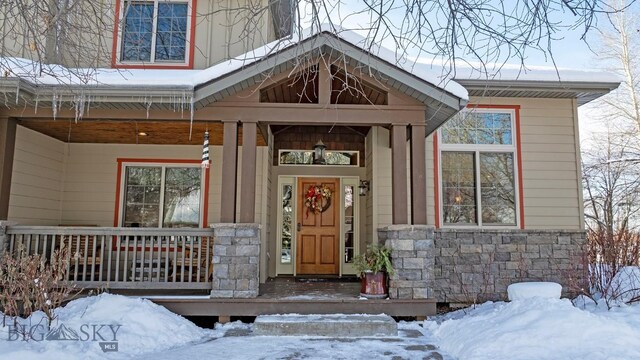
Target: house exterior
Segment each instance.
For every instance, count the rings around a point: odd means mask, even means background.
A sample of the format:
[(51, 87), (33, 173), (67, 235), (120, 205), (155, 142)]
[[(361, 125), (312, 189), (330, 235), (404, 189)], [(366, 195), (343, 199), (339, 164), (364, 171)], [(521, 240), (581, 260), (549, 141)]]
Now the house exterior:
[[(15, 251), (19, 246), (49, 256), (63, 244), (81, 255), (71, 259), (72, 279), (82, 285), (134, 289), (210, 289), (212, 298), (252, 298), (258, 296), (258, 286), (269, 278), (284, 276), (334, 276), (355, 275), (351, 260), (371, 243), (385, 243), (392, 248), (396, 272), (391, 280), (390, 298), (458, 303), (506, 297), (506, 286), (514, 281), (555, 280), (568, 286), (567, 277), (578, 268), (584, 231), (577, 107), (617, 88), (618, 80), (599, 73), (571, 72), (564, 78), (524, 76), (480, 79), (470, 75), (444, 80), (441, 71), (424, 65), (403, 68), (386, 49), (372, 55), (363, 46), (363, 39), (348, 31), (308, 30), (294, 39), (277, 40), (280, 23), (267, 16), (260, 25), (268, 36), (259, 43), (233, 42), (233, 26), (216, 28), (223, 18), (199, 17), (204, 13), (215, 13), (216, 1), (115, 1), (110, 59), (87, 83), (71, 76), (65, 81), (32, 73), (29, 60), (4, 59), (0, 90), (7, 100), (0, 107), (0, 160), (0, 216), (4, 251)], [(210, 168), (201, 167), (205, 131), (209, 137)], [(327, 146), (322, 158), (313, 157), (319, 142)]]

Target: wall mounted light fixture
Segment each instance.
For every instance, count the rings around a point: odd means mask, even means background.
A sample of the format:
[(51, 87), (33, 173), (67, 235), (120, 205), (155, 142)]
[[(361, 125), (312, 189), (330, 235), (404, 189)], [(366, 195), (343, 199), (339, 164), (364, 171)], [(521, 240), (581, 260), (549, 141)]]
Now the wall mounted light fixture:
[(358, 186), (359, 190), (359, 195), (362, 196), (366, 196), (368, 193), (370, 189), (370, 182), (367, 180), (360, 180), (360, 185)]

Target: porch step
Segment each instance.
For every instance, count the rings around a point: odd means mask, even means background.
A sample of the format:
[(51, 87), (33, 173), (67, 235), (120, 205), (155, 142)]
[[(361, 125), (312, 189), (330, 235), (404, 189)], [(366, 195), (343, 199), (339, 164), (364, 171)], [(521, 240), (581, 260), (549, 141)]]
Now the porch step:
[(397, 324), (390, 316), (384, 315), (348, 315), (342, 314), (320, 315), (262, 315), (257, 317), (254, 323), (253, 328), (254, 335), (271, 336), (316, 336), (349, 337), (388, 336), (397, 336)]

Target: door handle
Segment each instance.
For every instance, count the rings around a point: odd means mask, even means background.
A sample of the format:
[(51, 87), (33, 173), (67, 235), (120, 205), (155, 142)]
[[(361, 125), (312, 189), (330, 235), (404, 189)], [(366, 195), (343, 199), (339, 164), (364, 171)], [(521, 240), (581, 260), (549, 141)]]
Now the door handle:
[(297, 231), (299, 231), (301, 230), (301, 223), (297, 223), (297, 229), (296, 227)]

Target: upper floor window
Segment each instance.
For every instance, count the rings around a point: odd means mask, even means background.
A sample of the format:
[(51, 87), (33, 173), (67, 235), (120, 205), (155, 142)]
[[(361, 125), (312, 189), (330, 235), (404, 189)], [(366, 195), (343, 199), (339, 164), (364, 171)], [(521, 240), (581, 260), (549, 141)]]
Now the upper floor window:
[(122, 0), (121, 14), (118, 38), (117, 55), (118, 63), (126, 65), (145, 64), (178, 65), (188, 66), (191, 38), (192, 34), (191, 27), (191, 1), (163, 0)]
[(517, 181), (515, 168), (517, 151), (514, 137), (515, 121), (515, 112), (511, 110), (478, 108), (463, 111), (447, 122), (440, 130), (441, 147), (440, 145), (442, 223), (446, 225), (501, 226), (516, 226), (518, 217), (517, 197)]

